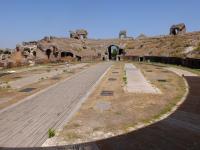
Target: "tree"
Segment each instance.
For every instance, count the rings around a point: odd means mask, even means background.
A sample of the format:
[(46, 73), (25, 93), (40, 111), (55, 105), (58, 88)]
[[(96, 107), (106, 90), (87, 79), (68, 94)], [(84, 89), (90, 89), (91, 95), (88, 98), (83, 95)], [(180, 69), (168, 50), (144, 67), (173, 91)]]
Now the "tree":
[(117, 49), (113, 49), (111, 55), (112, 57), (116, 57), (117, 53)]

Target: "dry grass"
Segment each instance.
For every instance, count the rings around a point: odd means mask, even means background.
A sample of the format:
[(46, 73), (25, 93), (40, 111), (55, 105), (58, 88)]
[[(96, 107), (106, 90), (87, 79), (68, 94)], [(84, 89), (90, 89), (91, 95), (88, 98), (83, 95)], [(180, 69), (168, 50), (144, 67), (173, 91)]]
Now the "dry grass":
[[(125, 93), (123, 89), (124, 83), (123, 76), (124, 78), (124, 73), (123, 69), (124, 65), (123, 63), (116, 63), (112, 68), (106, 75), (93, 93), (89, 97), (87, 101), (83, 104), (81, 108), (67, 124), (62, 132), (60, 132), (60, 137), (64, 138), (67, 143), (75, 143), (77, 139), (76, 138), (70, 139), (67, 135), (72, 131), (79, 135), (79, 142), (81, 137), (82, 142), (93, 140), (93, 138), (100, 138), (127, 132), (137, 124), (142, 122), (146, 123), (153, 119), (154, 119), (171, 110), (171, 109), (183, 95), (185, 92), (185, 87), (183, 79), (171, 72), (165, 72), (166, 70), (151, 65), (141, 64), (136, 64), (138, 68), (140, 68), (148, 80), (162, 91), (163, 94), (153, 95), (155, 94), (147, 94)], [(108, 102), (111, 104), (110, 109), (104, 111), (98, 110), (96, 106), (100, 102)], [(109, 90), (114, 91), (114, 96), (101, 96), (100, 94), (102, 90)], [(116, 78), (116, 81), (108, 81), (109, 78)], [(166, 80), (166, 82), (162, 82), (156, 81), (159, 79)], [(118, 74), (114, 74), (113, 72), (119, 72)], [(75, 126), (74, 124), (79, 124), (79, 126)], [(151, 70), (152, 72), (147, 71)]]

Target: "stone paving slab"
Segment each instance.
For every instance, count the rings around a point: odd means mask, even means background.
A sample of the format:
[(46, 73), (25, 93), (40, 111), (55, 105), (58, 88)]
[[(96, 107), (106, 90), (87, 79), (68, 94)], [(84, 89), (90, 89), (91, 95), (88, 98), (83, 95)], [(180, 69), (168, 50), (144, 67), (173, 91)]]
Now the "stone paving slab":
[(35, 74), (31, 76), (25, 77), (14, 81), (10, 81), (8, 84), (12, 87), (10, 88), (17, 89), (18, 89), (31, 84), (35, 83), (39, 81), (43, 78), (46, 79), (44, 78), (49, 78), (62, 74), (64, 70), (69, 69), (74, 69), (83, 67), (87, 65), (87, 63), (80, 63), (82, 64), (78, 64), (67, 67), (67, 66), (64, 68), (60, 68), (56, 70), (52, 70), (49, 72), (47, 72), (39, 74)]
[(130, 63), (126, 63), (125, 66), (125, 68), (127, 80), (126, 90), (129, 92), (138, 93), (146, 93), (159, 94), (162, 92), (157, 88), (152, 86), (145, 78), (139, 69), (137, 69), (134, 65)]

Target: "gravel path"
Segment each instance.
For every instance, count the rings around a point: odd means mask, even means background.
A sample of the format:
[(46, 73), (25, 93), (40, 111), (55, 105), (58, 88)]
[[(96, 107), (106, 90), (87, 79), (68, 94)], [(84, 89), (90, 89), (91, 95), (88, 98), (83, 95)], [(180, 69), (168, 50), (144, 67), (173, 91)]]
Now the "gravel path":
[(80, 99), (84, 97), (89, 90), (111, 65), (108, 61), (107, 63), (101, 63), (91, 67), (82, 72), (75, 75), (71, 78), (53, 87), (48, 90), (17, 105), (0, 113), (0, 147), (3, 146), (19, 147), (20, 146), (41, 146), (43, 142), (47, 139), (47, 132), (49, 128), (56, 128), (60, 126), (63, 122), (69, 116), (72, 111), (80, 101)]

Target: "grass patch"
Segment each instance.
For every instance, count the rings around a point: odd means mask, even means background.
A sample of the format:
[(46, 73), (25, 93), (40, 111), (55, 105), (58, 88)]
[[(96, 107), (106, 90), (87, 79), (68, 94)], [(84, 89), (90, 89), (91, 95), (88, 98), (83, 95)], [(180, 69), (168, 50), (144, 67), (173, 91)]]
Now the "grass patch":
[(68, 70), (63, 70), (64, 73), (68, 72)]
[[(173, 102), (171, 102), (164, 107), (166, 108), (164, 108), (160, 111), (161, 112), (148, 119), (144, 120), (142, 120), (143, 123), (148, 124), (155, 121), (156, 120), (160, 118), (164, 115), (172, 111), (172, 110), (177, 104), (181, 99), (182, 98), (184, 94), (182, 93), (180, 93), (180, 94), (176, 96)], [(185, 90), (185, 87), (183, 91), (185, 92), (186, 88)]]
[(76, 123), (75, 123), (71, 126), (77, 127), (75, 128), (82, 126), (80, 124)]
[(115, 114), (120, 116), (121, 114), (122, 116), (122, 112), (117, 111), (116, 113), (115, 111)]
[(123, 79), (124, 83), (127, 84), (127, 77), (124, 76)]
[(6, 88), (11, 88), (11, 86), (9, 85), (7, 85)]
[(96, 131), (101, 131), (102, 128), (100, 127), (97, 127), (93, 128), (94, 133)]
[(0, 89), (10, 89), (12, 87), (6, 82), (4, 83), (0, 83)]
[(196, 51), (200, 51), (200, 41), (195, 49), (194, 47), (195, 52)]
[(74, 73), (74, 71), (69, 69), (65, 69), (64, 71), (63, 69), (63, 73), (72, 73), (70, 74)]
[(127, 83), (126, 70), (125, 72), (124, 70), (124, 73), (123, 80), (126, 85)]
[(45, 80), (45, 78), (43, 77), (41, 77), (40, 80)]
[(80, 136), (74, 132), (70, 132), (66, 134), (66, 137), (71, 140), (75, 139), (80, 138)]

